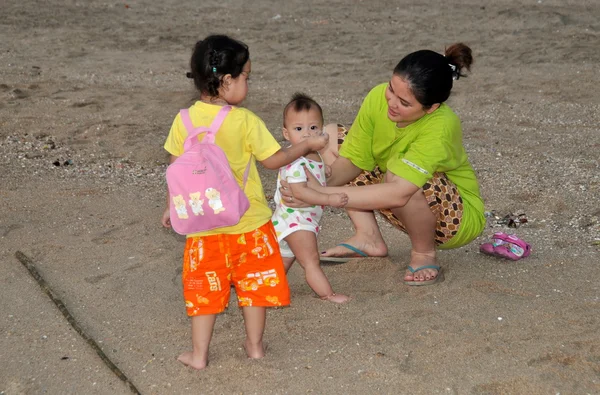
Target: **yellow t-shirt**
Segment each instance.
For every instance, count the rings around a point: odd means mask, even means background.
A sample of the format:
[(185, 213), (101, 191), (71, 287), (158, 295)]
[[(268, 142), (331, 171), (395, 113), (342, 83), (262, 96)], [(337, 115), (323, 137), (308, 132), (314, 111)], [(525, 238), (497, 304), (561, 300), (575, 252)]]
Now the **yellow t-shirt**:
[[(204, 232), (187, 235), (187, 237), (204, 236), (218, 234), (239, 234), (251, 231), (263, 225), (271, 219), (272, 211), (268, 206), (255, 161), (264, 161), (282, 148), (266, 127), (263, 121), (251, 111), (240, 107), (233, 107), (224, 121), (215, 137), (215, 143), (224, 151), (236, 179), (242, 188), (243, 178), (248, 161), (252, 160), (246, 185), (244, 191), (250, 201), (250, 207), (237, 225), (219, 228)], [(180, 156), (183, 152), (183, 145), (187, 136), (187, 132), (179, 114), (175, 118), (165, 143), (164, 147), (171, 155)], [(209, 126), (222, 107), (198, 101), (188, 109), (194, 127)], [(200, 134), (198, 138), (200, 142), (205, 134)]]

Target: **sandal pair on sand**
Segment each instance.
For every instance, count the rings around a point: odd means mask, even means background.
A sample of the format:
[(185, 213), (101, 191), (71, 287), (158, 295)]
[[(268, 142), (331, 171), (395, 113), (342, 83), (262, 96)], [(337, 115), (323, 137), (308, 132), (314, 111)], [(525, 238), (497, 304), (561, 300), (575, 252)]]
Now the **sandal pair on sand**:
[[(426, 280), (420, 281), (408, 280), (404, 280), (405, 285), (415, 286), (430, 285), (444, 280), (444, 278), (441, 267), (437, 265), (425, 265), (415, 269), (409, 265), (408, 269), (413, 275), (424, 269), (430, 269), (437, 270), (437, 274), (436, 277)], [(337, 244), (354, 252), (350, 255), (342, 257), (326, 256), (321, 256), (320, 261), (324, 263), (344, 263), (354, 259), (369, 258), (369, 255), (368, 255), (359, 249), (347, 243)], [(423, 255), (426, 258), (432, 258), (429, 254), (417, 253), (411, 250), (411, 254)]]
[(515, 235), (511, 235), (501, 232), (497, 232), (491, 238), (490, 242), (483, 243), (480, 247), (480, 252), (487, 255), (503, 258), (515, 261), (530, 255), (532, 246), (519, 238)]

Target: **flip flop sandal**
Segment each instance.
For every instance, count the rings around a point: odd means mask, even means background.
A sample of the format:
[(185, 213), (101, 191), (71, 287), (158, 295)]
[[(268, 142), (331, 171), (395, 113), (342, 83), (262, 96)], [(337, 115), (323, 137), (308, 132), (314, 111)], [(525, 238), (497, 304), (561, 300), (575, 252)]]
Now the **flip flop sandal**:
[(509, 239), (509, 235), (505, 233), (501, 232), (496, 232), (491, 238), (490, 242), (487, 242), (480, 245), (480, 252), (489, 255), (494, 256), (498, 256), (495, 250), (496, 247), (501, 246), (507, 243)]
[(404, 280), (404, 284), (411, 286), (418, 286), (431, 285), (440, 282), (444, 281), (444, 277), (443, 272), (440, 266), (436, 265), (430, 265), (422, 266), (417, 269), (413, 269), (409, 264), (408, 269), (413, 275), (418, 272), (425, 269), (434, 269), (438, 271), (438, 273), (436, 277), (432, 279), (428, 280), (420, 281), (408, 280)]
[(491, 237), (491, 242), (483, 243), (480, 247), (480, 252), (489, 255), (501, 258), (504, 258), (515, 261), (530, 255), (531, 251), (531, 246), (527, 243), (520, 239), (515, 235), (509, 235), (502, 232), (497, 232)]
[(522, 258), (529, 256), (531, 252), (531, 246), (527, 243), (514, 235), (509, 235), (507, 243), (505, 244), (494, 247), (494, 251), (497, 256), (505, 258), (511, 260), (516, 261)]
[(347, 248), (352, 251), (359, 256), (348, 256), (344, 257), (328, 256), (320, 256), (320, 261), (326, 263), (330, 262), (333, 263), (344, 263), (357, 258), (368, 258), (369, 256), (365, 253), (359, 249), (349, 244), (345, 243), (341, 243), (337, 245)]

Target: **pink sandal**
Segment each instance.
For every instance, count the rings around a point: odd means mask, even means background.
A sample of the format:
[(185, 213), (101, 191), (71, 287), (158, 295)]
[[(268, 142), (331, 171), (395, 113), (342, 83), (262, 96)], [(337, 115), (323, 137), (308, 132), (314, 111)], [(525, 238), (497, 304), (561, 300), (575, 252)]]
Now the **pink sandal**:
[(490, 242), (485, 243), (481, 244), (480, 248), (480, 252), (488, 255), (497, 256), (494, 249), (499, 246), (506, 244), (508, 237), (508, 235), (502, 232), (496, 232), (492, 237)]
[(508, 235), (502, 232), (497, 232), (492, 237), (491, 242), (483, 243), (480, 247), (480, 251), (485, 254), (515, 261), (530, 255), (532, 246), (519, 238), (515, 235)]

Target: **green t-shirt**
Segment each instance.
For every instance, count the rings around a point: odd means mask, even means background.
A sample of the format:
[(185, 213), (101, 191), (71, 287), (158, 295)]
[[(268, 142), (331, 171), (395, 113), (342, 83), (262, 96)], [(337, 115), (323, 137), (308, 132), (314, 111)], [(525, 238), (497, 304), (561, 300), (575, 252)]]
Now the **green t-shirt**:
[(373, 88), (366, 97), (350, 130), (340, 150), (340, 155), (349, 159), (356, 166), (364, 170), (372, 171), (377, 165), (382, 172), (389, 171), (419, 187), (423, 186), (435, 172), (443, 172), (456, 185), (463, 200), (463, 215), (458, 232), (452, 239), (438, 248), (444, 249), (458, 247), (468, 243), (480, 234), (485, 225), (484, 204), (480, 196), (479, 187), (475, 174), (462, 144), (462, 133), (460, 121), (454, 112), (446, 104), (442, 104), (438, 109), (404, 128), (399, 128), (387, 115), (388, 108), (385, 93), (388, 84), (384, 83)]

